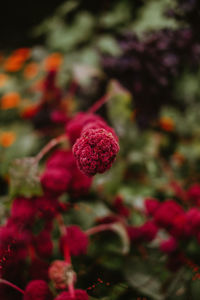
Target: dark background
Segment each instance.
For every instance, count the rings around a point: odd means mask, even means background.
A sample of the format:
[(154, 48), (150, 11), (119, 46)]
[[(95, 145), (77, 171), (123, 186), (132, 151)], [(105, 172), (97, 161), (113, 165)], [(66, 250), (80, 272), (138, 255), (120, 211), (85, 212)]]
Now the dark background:
[(43, 0), (39, 1), (29, 0), (23, 0), (19, 1), (15, 0), (0, 0), (0, 49), (7, 50), (17, 47), (28, 46), (38, 42), (42, 42), (42, 39), (38, 40), (32, 38), (31, 33), (32, 28), (40, 23), (44, 19), (50, 15), (54, 13), (55, 8), (61, 4), (64, 0), (57, 0), (49, 1)]

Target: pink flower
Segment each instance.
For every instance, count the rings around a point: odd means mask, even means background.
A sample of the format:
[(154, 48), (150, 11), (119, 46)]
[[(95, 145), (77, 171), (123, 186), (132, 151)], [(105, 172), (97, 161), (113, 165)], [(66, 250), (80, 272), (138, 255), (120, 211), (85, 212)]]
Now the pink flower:
[(75, 290), (75, 297), (72, 297), (69, 292), (63, 292), (54, 299), (56, 300), (88, 300), (89, 298), (87, 293), (85, 292), (87, 291), (81, 290), (79, 289), (80, 290), (76, 289), (78, 290)]
[(115, 159), (117, 154), (119, 150), (119, 146), (116, 140), (111, 133), (103, 129), (90, 129), (83, 132), (81, 136), (76, 142), (73, 147), (73, 153), (77, 161), (77, 164), (81, 171), (88, 176), (92, 176), (98, 173), (103, 173), (110, 168)]
[(167, 240), (165, 240), (161, 242), (160, 246), (160, 250), (163, 252), (168, 254), (173, 252), (177, 249), (178, 245), (176, 239), (173, 237), (171, 237)]
[(71, 255), (77, 256), (82, 254), (86, 254), (88, 246), (88, 242), (89, 243), (87, 235), (81, 230), (79, 226), (75, 225), (73, 225), (67, 227), (67, 233), (63, 236), (61, 237), (60, 242), (60, 249), (63, 254), (64, 252), (64, 245), (67, 245), (69, 249)]
[(68, 263), (64, 261), (59, 260), (55, 260), (51, 265), (48, 272), (50, 278), (54, 284), (56, 289), (66, 289), (68, 286), (72, 281), (75, 282), (76, 280), (76, 274), (72, 269), (71, 265)]
[(53, 296), (49, 289), (49, 288), (46, 282), (42, 280), (35, 280), (30, 282), (29, 283), (25, 289), (25, 293), (23, 299), (24, 300), (52, 300), (53, 298)]

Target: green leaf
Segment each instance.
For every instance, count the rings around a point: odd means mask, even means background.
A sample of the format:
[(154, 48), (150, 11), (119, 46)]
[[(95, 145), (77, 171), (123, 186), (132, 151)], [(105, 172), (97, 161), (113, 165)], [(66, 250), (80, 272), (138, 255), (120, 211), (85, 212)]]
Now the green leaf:
[(163, 300), (165, 299), (165, 295), (161, 292), (161, 283), (158, 278), (154, 275), (151, 274), (151, 270), (149, 268), (148, 263), (146, 263), (135, 258), (128, 261), (128, 262), (124, 267), (125, 276), (130, 285), (139, 292), (146, 295), (150, 297), (154, 300)]
[(9, 193), (11, 197), (14, 197), (18, 195), (28, 197), (37, 196), (42, 195), (42, 189), (39, 178), (38, 166), (36, 162), (34, 157), (26, 157), (26, 158), (14, 160), (10, 168), (10, 193)]

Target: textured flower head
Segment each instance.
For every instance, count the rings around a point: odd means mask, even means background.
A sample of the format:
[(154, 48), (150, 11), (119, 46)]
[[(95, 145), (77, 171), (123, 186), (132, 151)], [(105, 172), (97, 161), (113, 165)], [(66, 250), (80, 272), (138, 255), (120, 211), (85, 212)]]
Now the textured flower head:
[(23, 300), (52, 300), (53, 298), (48, 286), (46, 282), (42, 280), (36, 280), (29, 282), (29, 283), (26, 288)]
[(84, 130), (80, 138), (76, 142), (73, 147), (73, 151), (74, 155), (77, 160), (77, 163), (81, 171), (88, 176), (92, 176), (98, 173), (103, 173), (110, 168), (113, 162), (114, 161), (119, 150), (119, 145), (118, 143), (111, 133), (104, 129), (87, 129), (89, 130)]
[(63, 292), (59, 295), (57, 296), (55, 300), (87, 300), (89, 299), (88, 295), (86, 291), (82, 290), (78, 289), (80, 290), (75, 290), (75, 297), (72, 296), (72, 294), (71, 296), (69, 292)]
[(66, 289), (70, 283), (75, 282), (76, 280), (76, 274), (73, 270), (71, 265), (68, 263), (64, 261), (59, 260), (55, 260), (50, 266), (48, 271), (50, 279), (51, 279), (54, 284), (56, 289)]

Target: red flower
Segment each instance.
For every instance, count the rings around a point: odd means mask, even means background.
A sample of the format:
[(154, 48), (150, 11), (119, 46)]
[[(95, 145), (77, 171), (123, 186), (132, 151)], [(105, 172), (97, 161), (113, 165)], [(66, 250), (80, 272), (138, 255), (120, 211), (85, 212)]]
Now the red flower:
[(20, 223), (24, 225), (31, 225), (34, 221), (36, 210), (33, 203), (31, 199), (20, 197), (21, 198), (16, 198), (13, 202), (11, 210), (11, 214), (12, 222), (18, 224)]
[(47, 163), (47, 169), (50, 168), (64, 168), (68, 171), (70, 171), (71, 178), (70, 183), (69, 183), (67, 192), (73, 197), (77, 197), (88, 193), (88, 191), (92, 183), (92, 178), (87, 176), (80, 171), (77, 166), (76, 161), (72, 152), (73, 151), (57, 150), (52, 155), (48, 160)]
[(125, 206), (123, 202), (123, 198), (121, 196), (117, 196), (114, 201), (114, 207), (118, 214), (124, 217), (129, 217), (130, 213), (130, 210)]
[(172, 225), (173, 221), (176, 216), (184, 213), (184, 212), (181, 206), (171, 199), (160, 204), (154, 215), (154, 219), (157, 224), (162, 227), (167, 228)]
[(168, 254), (173, 252), (177, 249), (178, 245), (176, 239), (173, 237), (171, 237), (167, 240), (165, 240), (161, 242), (160, 246), (160, 250), (163, 252)]
[(98, 173), (103, 173), (110, 168), (113, 162), (114, 161), (119, 150), (119, 146), (116, 140), (111, 133), (103, 129), (90, 129), (83, 132), (81, 136), (76, 142), (73, 147), (73, 153), (76, 159), (77, 159), (77, 163), (81, 171), (88, 176), (92, 176)]
[(48, 257), (52, 255), (53, 245), (51, 238), (51, 235), (49, 231), (45, 230), (42, 230), (36, 238), (35, 236), (35, 240), (34, 242), (36, 251), (40, 257), (44, 258)]
[(72, 144), (72, 145), (76, 142), (77, 138), (79, 138), (84, 127), (90, 123), (94, 123), (98, 121), (100, 121), (104, 123), (103, 119), (99, 116), (94, 114), (81, 112), (77, 114), (76, 115), (68, 124), (66, 128), (67, 135), (68, 135)]
[(59, 195), (67, 191), (71, 177), (69, 171), (63, 168), (47, 168), (41, 178), (41, 182), (43, 186), (44, 190), (51, 193), (52, 192)]
[(53, 153), (49, 158), (46, 163), (46, 167), (49, 168), (67, 168), (65, 169), (71, 168), (74, 164), (74, 157), (72, 151), (61, 150), (57, 150), (53, 152)]
[(75, 290), (75, 297), (72, 297), (69, 292), (63, 292), (59, 295), (57, 296), (55, 300), (88, 300), (89, 298), (87, 293), (85, 292), (87, 291), (82, 290), (78, 289), (80, 290)]
[(88, 246), (88, 238), (86, 234), (81, 230), (79, 226), (73, 225), (67, 227), (67, 233), (63, 236), (61, 237), (60, 242), (60, 249), (63, 254), (64, 252), (64, 245), (66, 244), (68, 247), (71, 255), (77, 256), (82, 254), (86, 254)]
[(142, 231), (141, 233), (140, 227), (132, 226), (128, 226), (127, 228), (127, 232), (129, 237), (132, 243), (133, 242), (140, 242), (142, 239)]
[(49, 300), (53, 299), (53, 297), (46, 282), (42, 280), (35, 280), (28, 283), (30, 284), (27, 285), (23, 299), (24, 300)]
[(146, 214), (150, 216), (154, 215), (155, 212), (159, 206), (159, 204), (160, 204), (158, 200), (153, 198), (149, 198), (145, 199), (145, 204)]
[(200, 185), (196, 183), (197, 184), (194, 184), (188, 189), (187, 194), (188, 200), (192, 202), (194, 204), (200, 204)]
[[(91, 186), (93, 179), (92, 177), (89, 177), (84, 174), (80, 171), (75, 163), (75, 164), (72, 170), (72, 175), (69, 187), (68, 192), (71, 196), (76, 197), (80, 196), (85, 195), (87, 194)], [(73, 160), (75, 161), (75, 159)]]
[(158, 231), (158, 227), (156, 225), (153, 221), (147, 221), (147, 222), (143, 224), (140, 228), (140, 229), (142, 236), (143, 240), (150, 242), (151, 241), (155, 238)]

